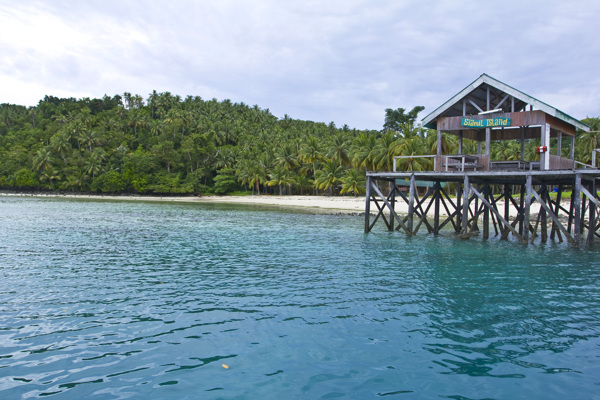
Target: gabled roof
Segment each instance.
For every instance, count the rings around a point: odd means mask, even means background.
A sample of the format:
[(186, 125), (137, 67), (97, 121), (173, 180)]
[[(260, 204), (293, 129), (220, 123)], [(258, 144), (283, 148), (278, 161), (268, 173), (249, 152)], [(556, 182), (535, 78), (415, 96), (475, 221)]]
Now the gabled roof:
[(589, 131), (589, 127), (578, 120), (561, 111), (494, 78), (484, 73), (473, 82), (457, 94), (424, 118), (422, 122), (425, 127), (433, 129), (437, 128), (437, 117), (463, 116), (463, 99), (467, 98), (466, 109), (466, 115), (476, 115), (482, 110), (487, 110), (487, 89), (490, 88), (490, 107), (493, 109), (502, 108), (504, 112), (512, 112), (512, 100), (504, 97), (508, 96), (514, 98), (514, 112), (523, 111), (528, 104), (533, 106), (533, 107), (576, 127), (585, 131)]

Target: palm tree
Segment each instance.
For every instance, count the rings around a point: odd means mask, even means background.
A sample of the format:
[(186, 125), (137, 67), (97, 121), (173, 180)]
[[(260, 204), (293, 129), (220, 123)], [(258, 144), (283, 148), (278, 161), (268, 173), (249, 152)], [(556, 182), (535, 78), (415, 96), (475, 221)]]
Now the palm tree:
[(416, 157), (417, 156), (426, 155), (427, 151), (427, 147), (422, 139), (418, 136), (413, 136), (413, 137), (402, 139), (399, 145), (400, 152), (403, 157), (397, 160), (397, 166), (405, 171), (422, 171), (431, 169), (432, 165), (432, 160), (428, 158)]
[(308, 163), (311, 167), (311, 171), (313, 179), (316, 174), (317, 165), (323, 158), (320, 144), (319, 140), (314, 135), (310, 135), (300, 146), (299, 159), (301, 162)]
[(282, 146), (277, 154), (276, 161), (276, 165), (288, 171), (292, 171), (299, 167), (299, 163), (297, 159), (296, 153), (289, 144)]
[(352, 169), (347, 170), (345, 175), (341, 179), (342, 185), (341, 194), (347, 193), (351, 193), (357, 196), (366, 192), (366, 178), (364, 174), (360, 171), (356, 169), (352, 168)]
[(333, 160), (327, 160), (323, 166), (321, 170), (317, 170), (314, 184), (317, 189), (327, 190), (331, 196), (334, 188), (340, 183), (343, 172), (343, 167), (339, 165)]
[(268, 175), (270, 179), (267, 183), (267, 185), (272, 186), (278, 185), (279, 189), (279, 196), (283, 195), (282, 190), (283, 185), (289, 185), (293, 183), (293, 180), (290, 175), (289, 172), (282, 167), (278, 166)]
[(399, 145), (400, 144), (397, 132), (393, 131), (387, 131), (380, 136), (377, 142), (377, 144), (374, 150), (375, 154), (374, 159), (375, 166), (380, 170), (391, 171), (393, 166), (393, 157), (400, 154)]
[(64, 162), (66, 163), (66, 155), (68, 155), (72, 148), (69, 140), (69, 136), (68, 131), (60, 131), (52, 136), (50, 140), (50, 145), (53, 151), (60, 155)]
[(52, 168), (50, 168), (46, 170), (40, 175), (40, 181), (43, 182), (48, 182), (48, 186), (49, 188), (53, 188), (54, 186), (53, 182), (61, 179), (59, 173)]
[(351, 147), (352, 159), (353, 165), (358, 168), (364, 168), (368, 170), (375, 170), (375, 161), (377, 149), (377, 138), (375, 134), (362, 133), (356, 138), (355, 138)]
[(350, 163), (349, 152), (349, 142), (343, 132), (338, 132), (333, 138), (331, 143), (328, 149), (328, 156), (333, 160), (340, 166)]
[(38, 171), (43, 170), (47, 171), (53, 167), (52, 153), (50, 148), (45, 147), (38, 150), (33, 160), (33, 165), (35, 170)]
[(96, 175), (100, 173), (102, 169), (102, 163), (105, 159), (106, 155), (105, 151), (101, 148), (97, 148), (88, 156), (84, 166), (84, 170), (87, 175), (92, 175), (92, 179), (94, 179)]
[(592, 152), (596, 149), (600, 148), (600, 117), (591, 118), (587, 118), (582, 120), (585, 124), (589, 126), (590, 130), (589, 132), (581, 132), (578, 137), (580, 151), (579, 158), (585, 163), (590, 163), (591, 161)]
[(98, 131), (91, 129), (87, 129), (82, 132), (82, 142), (86, 145), (89, 152), (91, 153), (93, 150), (93, 146), (97, 144), (100, 144), (101, 140), (100, 139), (100, 135)]

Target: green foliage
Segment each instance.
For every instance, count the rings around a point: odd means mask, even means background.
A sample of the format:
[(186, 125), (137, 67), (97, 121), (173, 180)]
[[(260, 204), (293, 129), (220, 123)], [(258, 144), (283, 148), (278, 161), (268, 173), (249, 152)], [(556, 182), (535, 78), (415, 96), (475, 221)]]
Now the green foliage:
[(236, 178), (235, 174), (235, 170), (232, 168), (224, 168), (219, 170), (216, 177), (214, 179), (215, 182), (214, 187), (214, 193), (218, 195), (223, 195), (240, 189), (240, 186)]
[[(384, 131), (352, 129), (345, 125), (338, 129), (335, 124), (295, 120), (286, 115), (281, 119), (256, 106), (190, 96), (184, 99), (168, 92), (160, 93), (153, 91), (147, 99), (131, 93), (98, 99), (77, 99), (46, 96), (34, 108), (0, 103), (0, 189), (59, 190), (82, 192), (164, 194), (215, 193), (222, 194), (240, 191), (250, 194), (301, 194), (305, 193), (360, 194), (364, 189), (364, 172), (392, 170), (394, 156), (416, 156), (436, 153), (436, 133), (417, 125), (417, 117), (424, 107), (385, 109)], [(589, 118), (585, 121), (593, 132), (578, 132), (577, 160), (590, 162), (591, 149), (600, 147), (598, 118)], [(492, 159), (513, 159), (520, 156), (520, 147), (504, 142), (493, 142)], [(433, 163), (428, 158), (410, 157), (398, 161), (400, 168), (417, 171), (433, 169)], [(442, 146), (444, 154), (456, 153), (458, 142), (454, 136), (444, 134)], [(526, 143), (525, 156), (529, 161), (539, 156), (535, 152), (536, 140)], [(466, 139), (463, 145), (466, 154), (476, 154), (477, 143)]]
[(36, 177), (34, 172), (27, 168), (20, 168), (15, 174), (15, 180), (14, 185), (20, 189), (26, 188), (30, 189), (36, 187)]

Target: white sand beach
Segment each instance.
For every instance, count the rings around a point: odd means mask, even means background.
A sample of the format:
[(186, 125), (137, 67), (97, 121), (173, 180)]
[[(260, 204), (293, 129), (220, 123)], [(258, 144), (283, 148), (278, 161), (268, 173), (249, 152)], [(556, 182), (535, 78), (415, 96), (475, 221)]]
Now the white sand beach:
[[(334, 214), (360, 214), (365, 212), (365, 197), (339, 196), (287, 196), (265, 195), (231, 196), (151, 196), (129, 195), (99, 195), (77, 194), (40, 194), (12, 193), (1, 193), (0, 196), (23, 197), (58, 198), (134, 201), (179, 202), (194, 203), (220, 203), (243, 204), (261, 205), (301, 209), (317, 213)], [(396, 212), (403, 214), (408, 213), (408, 205), (402, 200), (396, 202)], [(371, 213), (377, 213), (377, 207), (371, 202)], [(512, 217), (516, 215), (516, 210), (511, 206), (510, 213)], [(531, 212), (538, 213), (537, 207), (533, 206)], [(440, 211), (442, 215), (447, 215), (443, 207)], [(433, 215), (433, 206), (427, 214)], [(497, 204), (502, 207), (503, 202), (501, 201)]]

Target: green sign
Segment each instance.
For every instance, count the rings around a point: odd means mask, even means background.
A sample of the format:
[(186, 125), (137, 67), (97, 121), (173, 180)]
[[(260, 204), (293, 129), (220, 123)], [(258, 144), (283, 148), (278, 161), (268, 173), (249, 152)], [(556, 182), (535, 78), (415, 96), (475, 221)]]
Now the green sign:
[(511, 121), (510, 118), (494, 118), (480, 119), (466, 118), (462, 118), (461, 123), (462, 126), (474, 128), (479, 128), (503, 126), (510, 126)]

